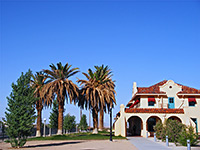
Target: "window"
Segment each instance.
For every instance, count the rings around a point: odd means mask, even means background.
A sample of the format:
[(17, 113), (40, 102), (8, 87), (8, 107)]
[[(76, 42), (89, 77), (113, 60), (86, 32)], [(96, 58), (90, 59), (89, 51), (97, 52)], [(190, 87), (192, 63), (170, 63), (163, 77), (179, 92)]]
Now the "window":
[(151, 96), (149, 97), (148, 98), (148, 106), (154, 106), (155, 102), (155, 98)]
[(169, 98), (169, 103), (174, 103), (174, 98)]
[(195, 106), (195, 102), (189, 102), (189, 106)]
[(196, 133), (198, 133), (198, 129), (197, 118), (191, 118), (195, 124), (196, 126)]
[(154, 106), (154, 102), (153, 101), (149, 101), (148, 104), (148, 106)]
[(175, 108), (174, 97), (169, 97), (168, 100), (168, 108), (170, 109), (174, 109)]
[(188, 100), (189, 106), (195, 106), (196, 102), (196, 101), (195, 97), (189, 97)]

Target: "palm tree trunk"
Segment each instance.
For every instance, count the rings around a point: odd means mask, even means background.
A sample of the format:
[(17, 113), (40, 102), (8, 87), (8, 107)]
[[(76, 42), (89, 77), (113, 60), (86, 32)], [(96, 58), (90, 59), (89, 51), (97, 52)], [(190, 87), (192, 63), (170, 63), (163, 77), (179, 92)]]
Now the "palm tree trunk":
[(63, 134), (62, 130), (63, 132), (63, 117), (64, 105), (64, 101), (59, 101), (59, 106), (58, 110), (59, 108), (58, 121), (58, 128), (57, 135), (59, 135)]
[(99, 123), (99, 130), (102, 131), (104, 127), (104, 122), (103, 118), (104, 120), (104, 115), (103, 108), (100, 112)]
[(93, 134), (97, 134), (98, 132), (98, 113), (96, 109), (94, 107), (92, 111), (93, 121)]
[(37, 129), (36, 133), (36, 137), (40, 137), (41, 135), (41, 116), (42, 108), (42, 104), (40, 104), (39, 100), (36, 105), (37, 113), (37, 125), (36, 129)]

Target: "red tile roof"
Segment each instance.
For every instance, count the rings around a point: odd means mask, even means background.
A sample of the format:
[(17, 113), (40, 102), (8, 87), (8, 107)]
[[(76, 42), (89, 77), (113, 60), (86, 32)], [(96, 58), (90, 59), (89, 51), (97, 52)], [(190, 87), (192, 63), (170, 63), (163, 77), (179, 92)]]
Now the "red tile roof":
[(186, 86), (179, 84), (178, 85), (182, 86), (182, 91), (177, 94), (200, 94), (200, 90)]
[[(164, 80), (156, 84), (149, 87), (137, 87), (137, 91), (138, 90), (136, 94), (136, 95), (139, 94), (165, 94), (165, 92), (161, 92), (160, 90), (160, 86), (164, 85), (168, 80)], [(177, 85), (182, 86), (182, 91), (180, 92), (177, 93), (179, 94), (200, 94), (200, 90), (186, 86), (179, 84), (176, 83)], [(133, 97), (128, 103), (126, 106), (128, 106), (126, 107), (130, 106), (135, 99), (135, 97)]]
[(183, 114), (184, 114), (184, 110), (182, 109), (170, 109), (162, 108), (164, 109), (160, 108), (126, 108), (125, 111), (127, 113), (174, 113), (178, 114), (176, 113)]
[[(160, 86), (164, 85), (167, 81), (168, 80), (164, 80), (156, 84), (149, 87), (139, 87), (137, 88), (138, 90), (137, 94), (163, 94), (166, 92), (161, 92), (160, 90)], [(186, 86), (176, 83), (177, 85), (182, 86), (182, 91), (178, 93), (191, 94), (200, 94), (200, 90)]]
[[(137, 94), (165, 94), (165, 92), (160, 92), (159, 87), (160, 86), (164, 85), (167, 81), (168, 80), (164, 80), (156, 84), (149, 87), (137, 87)], [(126, 106), (129, 107), (132, 103), (134, 99), (132, 98), (128, 103)]]
[(153, 94), (155, 93), (156, 94), (160, 93), (158, 94), (163, 94), (166, 92), (161, 92), (159, 87), (163, 85), (168, 81), (166, 80), (164, 80), (156, 84), (149, 87), (139, 87), (137, 88), (138, 92), (136, 93), (141, 94), (143, 93), (148, 94), (146, 93), (150, 94), (148, 93)]

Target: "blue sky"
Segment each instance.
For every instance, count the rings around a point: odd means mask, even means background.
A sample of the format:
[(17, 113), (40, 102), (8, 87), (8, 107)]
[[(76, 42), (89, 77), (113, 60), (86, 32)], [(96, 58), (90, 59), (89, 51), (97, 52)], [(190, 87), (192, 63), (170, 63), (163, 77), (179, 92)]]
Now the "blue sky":
[[(16, 81), (22, 72), (26, 72), (30, 68), (34, 73), (43, 69), (49, 69), (50, 64), (59, 62), (72, 64), (73, 67), (79, 67), (81, 72), (87, 72), (87, 68), (93, 68), (94, 65), (99, 65), (103, 64), (108, 65), (113, 71), (113, 77), (116, 81), (117, 101), (117, 105), (112, 113), (116, 114), (119, 110), (120, 104), (125, 104), (131, 99), (132, 87), (133, 82), (136, 81), (138, 86), (149, 86), (165, 79), (171, 79), (178, 83), (200, 89), (199, 69), (200, 63), (200, 1), (196, 0), (164, 0), (151, 0), (147, 1), (131, 0), (124, 1), (120, 0), (105, 0), (101, 1), (89, 0), (85, 1), (51, 0), (37, 0), (33, 1), (29, 0), (6, 0), (1, 1), (1, 27), (0, 72), (0, 117), (4, 117), (4, 113), (7, 106), (6, 96), (9, 96), (11, 89), (11, 83)], [(68, 113), (75, 115), (79, 123), (79, 107), (67, 104), (65, 114)], [(48, 118), (50, 109), (44, 109), (43, 117)], [(76, 81), (76, 77), (80, 78), (84, 78), (83, 74), (79, 73), (70, 80)], [(109, 117), (105, 116), (106, 126), (109, 125)], [(85, 110), (83, 113), (88, 114)]]

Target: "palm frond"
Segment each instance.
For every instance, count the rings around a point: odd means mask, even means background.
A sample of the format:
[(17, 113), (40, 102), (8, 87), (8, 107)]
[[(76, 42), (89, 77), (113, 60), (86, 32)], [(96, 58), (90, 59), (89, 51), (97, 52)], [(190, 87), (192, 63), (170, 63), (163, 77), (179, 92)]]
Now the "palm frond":
[(80, 71), (75, 71), (73, 72), (69, 74), (68, 74), (67, 78), (68, 78), (78, 73)]
[(52, 71), (57, 70), (56, 66), (52, 63), (53, 64), (49, 65), (52, 70)]
[(82, 74), (85, 75), (88, 80), (90, 80), (90, 76), (87, 74), (83, 72)]

